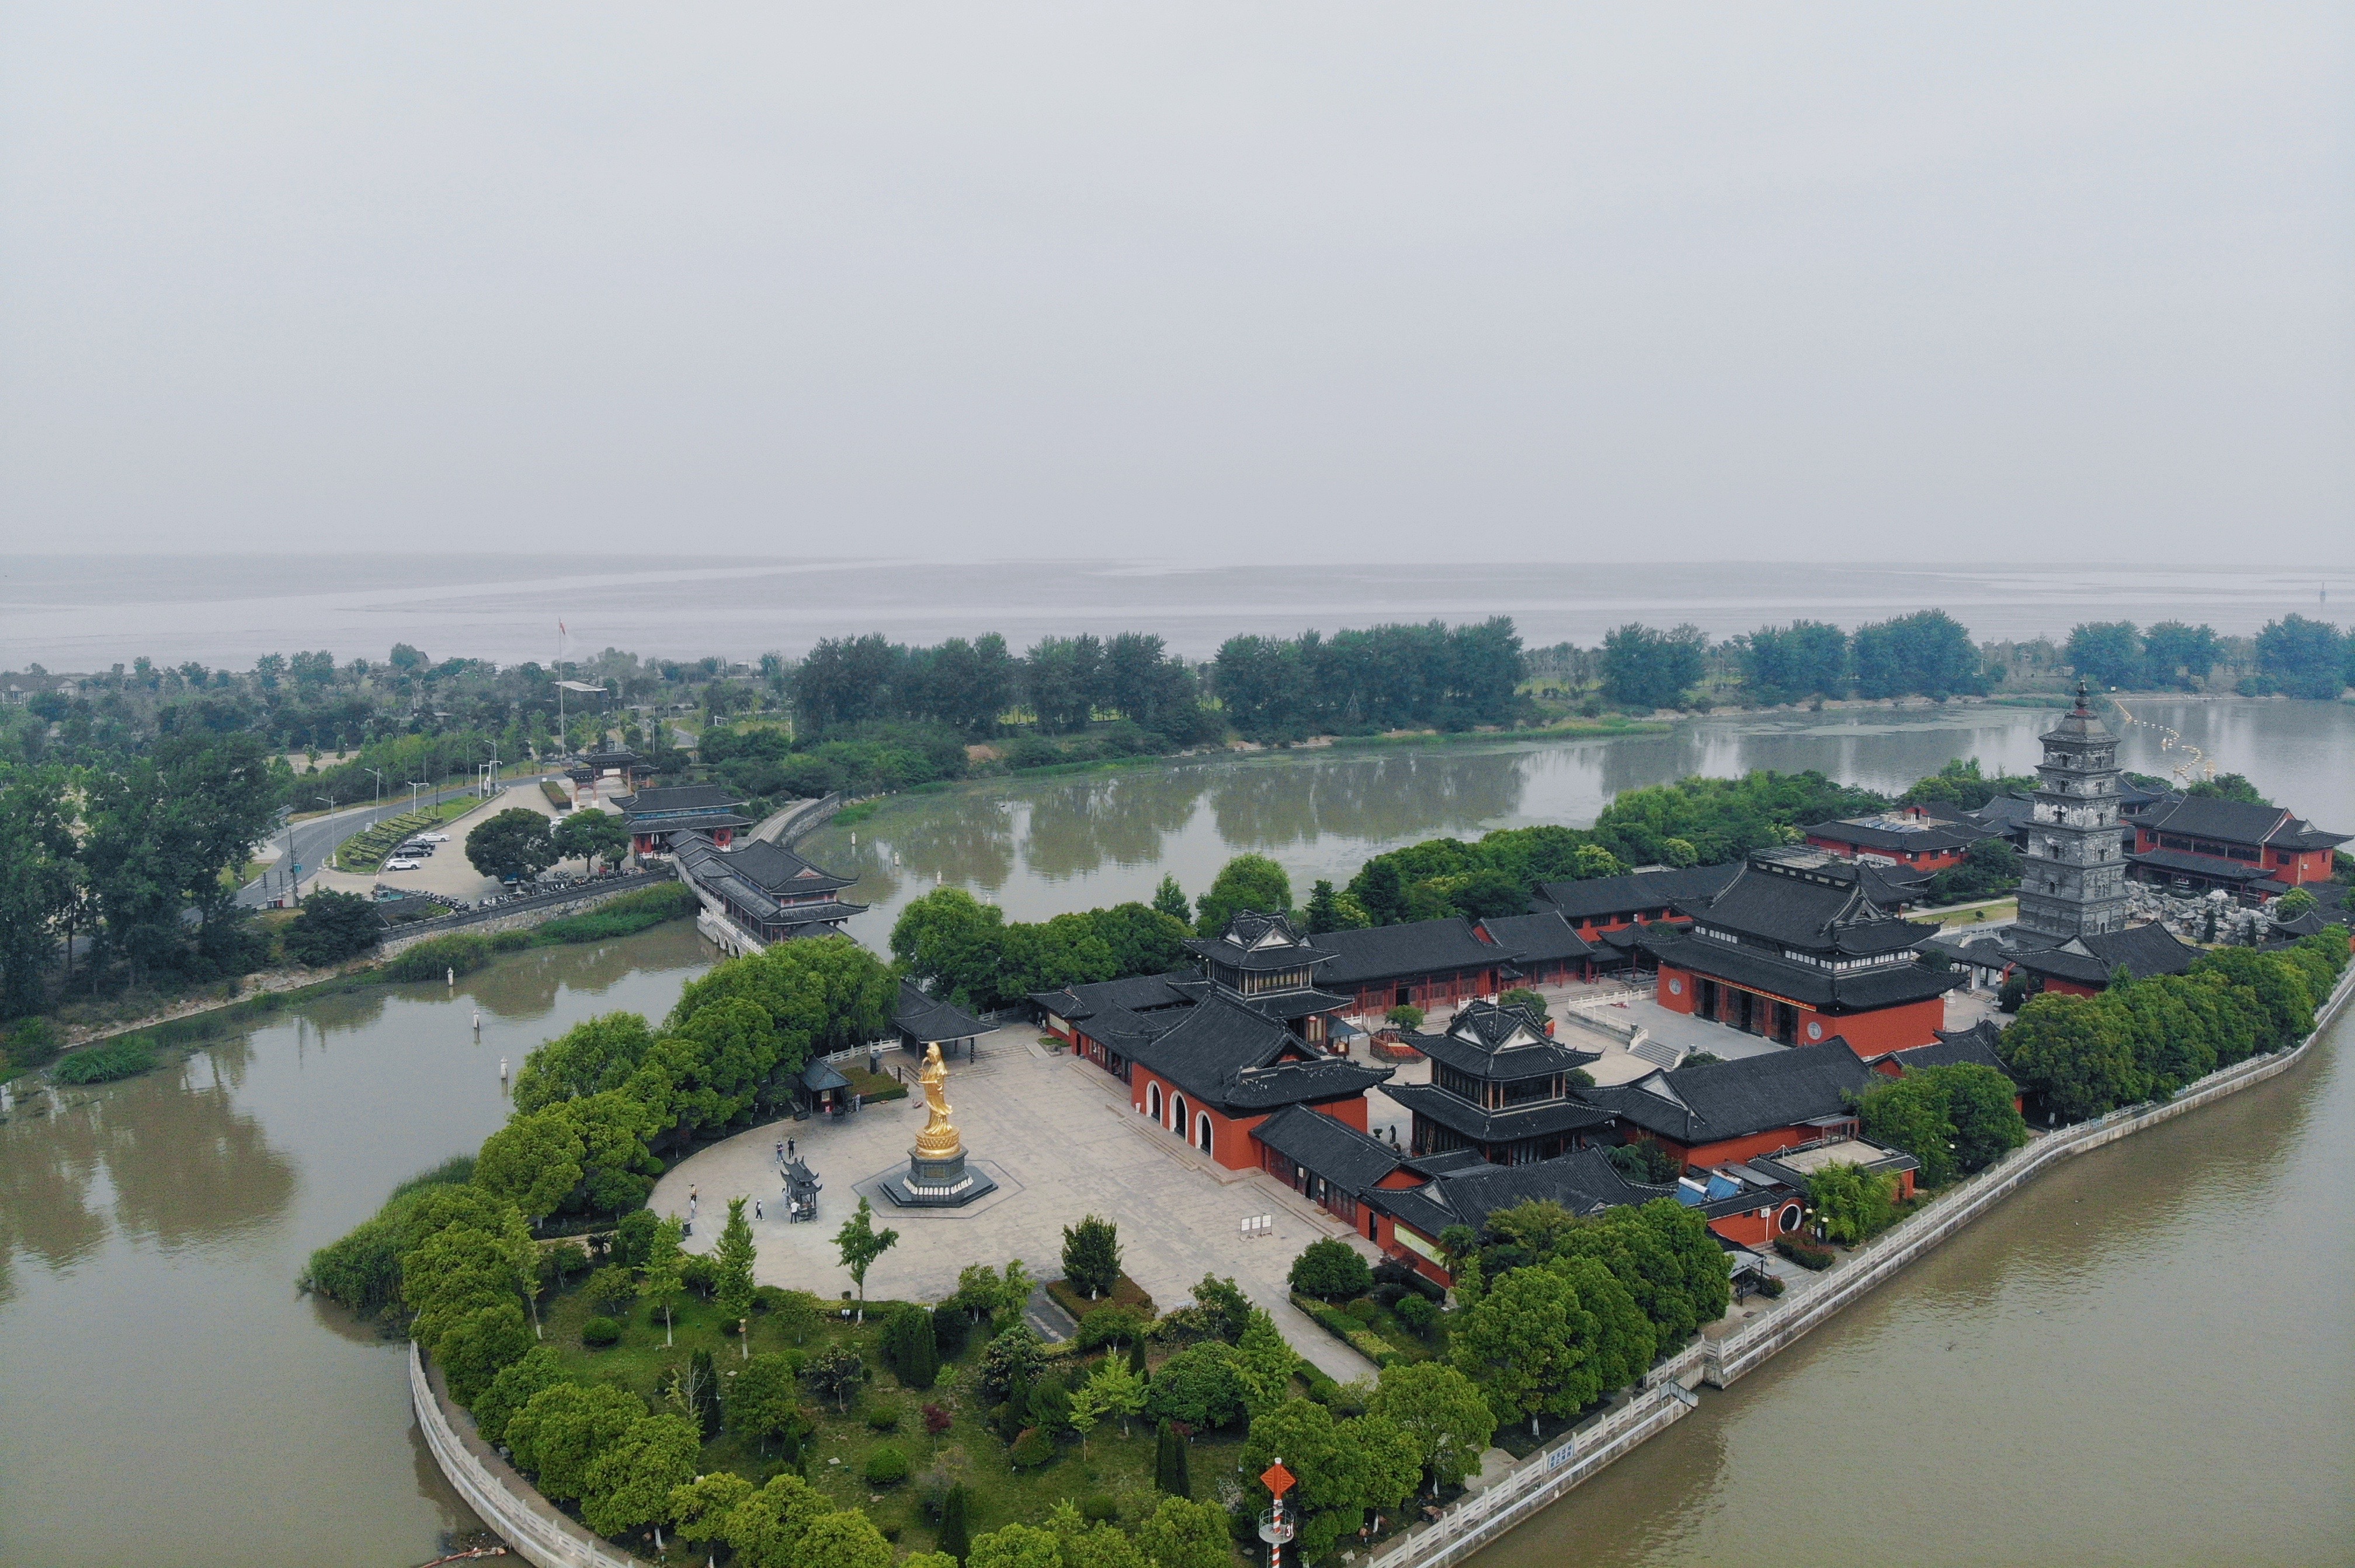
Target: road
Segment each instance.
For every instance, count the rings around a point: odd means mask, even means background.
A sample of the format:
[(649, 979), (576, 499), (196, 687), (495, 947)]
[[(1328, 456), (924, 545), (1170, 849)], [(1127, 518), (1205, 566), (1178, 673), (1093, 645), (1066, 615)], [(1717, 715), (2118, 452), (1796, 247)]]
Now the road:
[[(300, 863), (304, 885), (309, 887), (314, 873), (327, 863), (336, 846), (378, 822), (402, 814), (413, 808), (409, 795), (377, 805), (352, 807), (292, 824), (292, 854), (288, 854), (289, 834), (284, 828), (273, 833), (267, 842), (281, 857), (263, 874), (240, 891), (236, 902), (249, 908), (265, 907), (283, 894), (286, 875), (291, 865)], [(475, 786), (467, 784), (417, 796), (418, 805), (473, 795)]]

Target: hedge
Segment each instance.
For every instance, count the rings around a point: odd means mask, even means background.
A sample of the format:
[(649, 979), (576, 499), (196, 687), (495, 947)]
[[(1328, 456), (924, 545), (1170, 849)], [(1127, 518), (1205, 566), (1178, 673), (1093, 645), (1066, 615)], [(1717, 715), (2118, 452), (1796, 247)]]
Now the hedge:
[(1837, 1255), (1831, 1249), (1791, 1237), (1777, 1237), (1774, 1243), (1777, 1252), (1786, 1259), (1810, 1270), (1820, 1271), (1830, 1268), (1837, 1260)]
[(1401, 1359), (1398, 1350), (1378, 1334), (1344, 1311), (1315, 1298), (1294, 1292), (1291, 1296), (1294, 1306), (1377, 1366), (1384, 1368)]

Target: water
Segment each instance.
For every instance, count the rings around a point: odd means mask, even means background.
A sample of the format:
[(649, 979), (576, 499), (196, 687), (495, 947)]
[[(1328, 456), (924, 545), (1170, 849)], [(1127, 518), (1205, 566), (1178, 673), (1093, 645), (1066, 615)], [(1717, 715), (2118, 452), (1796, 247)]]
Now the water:
[[(2053, 710), (1988, 707), (1694, 720), (1664, 734), (1562, 743), (1297, 752), (1022, 783), (990, 782), (895, 801), (857, 828), (821, 828), (802, 848), (823, 865), (861, 879), (845, 896), (873, 906), (848, 929), (881, 951), (900, 909), (939, 881), (965, 887), (1020, 921), (1151, 896), (1164, 872), (1176, 875), (1189, 896), (1200, 894), (1226, 859), (1248, 849), (1284, 866), (1299, 900), (1319, 877), (1344, 883), (1371, 853), (1438, 836), (1474, 837), (1493, 828), (1551, 822), (1586, 826), (1616, 793), (1695, 773), (1729, 777), (1753, 769), (1819, 770), (1842, 781), (1893, 793), (1960, 756), (2010, 774), (2031, 770)], [(2183, 753), (2160, 750), (2158, 725), (2174, 728), (2226, 772), (2244, 772), (2279, 801), (2324, 826), (2355, 832), (2355, 707), (2341, 704), (2136, 699), (2132, 710), (2147, 724), (2125, 728), (2120, 762), (2127, 768), (2165, 776)]]
[(1780, 563), (1258, 564), (1247, 568), (1127, 561), (658, 560), (559, 552), (536, 556), (0, 556), (0, 669), (97, 670), (138, 657), (242, 667), (265, 653), (318, 648), (379, 660), (394, 642), (506, 664), (555, 657), (559, 619), (574, 656), (614, 646), (649, 656), (751, 659), (770, 649), (797, 656), (819, 637), (879, 631), (915, 643), (1000, 631), (1019, 649), (1047, 633), (1156, 631), (1188, 657), (1208, 657), (1231, 635), (1512, 614), (1531, 647), (1568, 640), (1593, 646), (1608, 629), (1634, 619), (1662, 626), (1689, 622), (1720, 637), (1804, 616), (1846, 625), (1942, 606), (1986, 640), (2061, 636), (2083, 620), (2190, 618), (2242, 635), (2290, 611), (2347, 618), (2318, 595), (2348, 603), (2349, 562), (2333, 569), (1933, 568)]
[[(2051, 1176), (1918, 1269), (1499, 1547), (1492, 1561), (1668, 1563), (1907, 1561), (1934, 1564), (2165, 1555), (2252, 1563), (2346, 1561), (2355, 1385), (2348, 1296), (2355, 1192), (2340, 1177), (2355, 1142), (2355, 1090), (2337, 1047), (2300, 1072)], [(456, 987), (401, 987), (315, 1003), (198, 1054), (179, 1070), (101, 1089), (59, 1116), (13, 1115), (0, 1136), (0, 1562), (80, 1566), (133, 1562), (396, 1568), (437, 1556), (446, 1532), (472, 1526), (413, 1435), (400, 1349), (292, 1286), (309, 1252), (373, 1211), (394, 1181), (478, 1142), (506, 1114), (496, 1066), (584, 1016), (621, 1008), (660, 1015), (707, 954), (684, 925), (614, 944), (514, 955)], [(1668, 735), (1578, 744), (1305, 754), (960, 790), (896, 802), (859, 829), (860, 934), (879, 942), (896, 908), (939, 875), (998, 897), (1018, 919), (1148, 894), (1166, 865), (1197, 892), (1228, 854), (1259, 848), (1305, 878), (1345, 875), (1373, 848), (1524, 821), (1585, 821), (1608, 793), (1692, 772), (1812, 766), (1888, 789), (1966, 753), (2014, 771), (2031, 760), (2040, 714), (1998, 710), (1690, 724)], [(2355, 709), (2325, 705), (2178, 703), (2159, 717), (2323, 824), (2355, 824)], [(846, 829), (813, 840), (818, 859), (852, 865)]]
[(414, 985), (328, 999), (192, 1056), (180, 1069), (89, 1092), (87, 1103), (46, 1118), (16, 1112), (0, 1130), (0, 1560), (26, 1565), (417, 1563), (440, 1554), (444, 1532), (476, 1525), (434, 1467), (410, 1419), (403, 1349), (293, 1285), (309, 1253), (376, 1210), (395, 1182), (452, 1154), (473, 1149), (507, 1114), (496, 1066), (580, 1019), (618, 1008), (660, 1014), (707, 957), (689, 927), (674, 926), (602, 947), (558, 949), (506, 960), (455, 987)]

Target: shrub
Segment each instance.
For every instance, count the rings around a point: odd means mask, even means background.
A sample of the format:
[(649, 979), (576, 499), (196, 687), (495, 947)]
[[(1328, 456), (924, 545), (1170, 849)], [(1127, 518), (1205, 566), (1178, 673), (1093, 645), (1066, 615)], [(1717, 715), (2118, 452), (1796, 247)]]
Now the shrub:
[(879, 1487), (894, 1486), (906, 1479), (910, 1472), (910, 1464), (905, 1455), (896, 1445), (883, 1445), (876, 1448), (868, 1457), (863, 1467), (864, 1477), (871, 1485)]
[(1091, 1350), (1106, 1344), (1127, 1344), (1142, 1337), (1147, 1328), (1144, 1316), (1128, 1307), (1104, 1304), (1087, 1313), (1080, 1324), (1074, 1341), (1082, 1351)]
[(934, 1308), (932, 1317), (937, 1357), (942, 1360), (952, 1360), (964, 1352), (969, 1338), (972, 1322), (963, 1308), (951, 1301)]
[(467, 974), (489, 963), (492, 950), (487, 937), (469, 933), (454, 933), (421, 941), (389, 960), (383, 972), (391, 979), (400, 981), (421, 981), (444, 977), (446, 973)]
[(689, 1253), (681, 1260), (680, 1278), (685, 1286), (701, 1296), (709, 1297), (715, 1292), (718, 1281), (718, 1272), (716, 1261), (709, 1255)]
[(1362, 1324), (1370, 1325), (1375, 1321), (1379, 1312), (1378, 1305), (1370, 1298), (1362, 1296), (1346, 1303), (1344, 1310), (1351, 1317)]
[(1330, 1301), (1363, 1296), (1372, 1285), (1371, 1269), (1348, 1243), (1337, 1238), (1326, 1238), (1311, 1243), (1296, 1258), (1289, 1275), (1292, 1287), (1302, 1294)]
[(1785, 1293), (1786, 1287), (1780, 1278), (1771, 1275), (1762, 1276), (1757, 1292), (1770, 1299), (1777, 1298)]
[(639, 1208), (623, 1216), (615, 1230), (617, 1263), (625, 1267), (642, 1267), (646, 1263), (651, 1244), (659, 1225), (658, 1218), (650, 1211)]
[(1116, 1523), (1119, 1513), (1117, 1502), (1109, 1495), (1103, 1493), (1092, 1493), (1082, 1499), (1079, 1506), (1082, 1519), (1090, 1522)]
[(1439, 1307), (1428, 1298), (1419, 1295), (1411, 1295), (1401, 1297), (1392, 1309), (1401, 1325), (1417, 1335), (1427, 1336), (1436, 1325), (1441, 1314)]
[(154, 1051), (144, 1037), (128, 1034), (62, 1058), (51, 1072), (59, 1083), (80, 1086), (119, 1080), (149, 1071), (156, 1064)]
[(869, 1411), (867, 1416), (867, 1424), (870, 1430), (879, 1433), (890, 1433), (897, 1431), (901, 1419), (901, 1408), (895, 1403), (878, 1402)]
[(494, 952), (502, 954), (520, 951), (534, 945), (534, 933), (528, 931), (517, 930), (496, 933), (490, 939), (490, 945)]
[(5, 1054), (5, 1063), (0, 1063), (0, 1076), (28, 1071), (46, 1064), (56, 1058), (63, 1045), (62, 1034), (48, 1019), (27, 1018), (10, 1028), (5, 1041), (0, 1041), (0, 1054)]
[(922, 1423), (927, 1434), (936, 1437), (947, 1432), (953, 1424), (953, 1418), (943, 1407), (935, 1403), (927, 1403), (922, 1408)]
[(1829, 1249), (1801, 1239), (1779, 1236), (1774, 1243), (1778, 1253), (1786, 1259), (1810, 1270), (1818, 1271), (1829, 1268), (1836, 1260), (1836, 1253)]
[(1409, 1030), (1418, 1029), (1424, 1020), (1425, 1015), (1423, 1009), (1410, 1005), (1401, 1004), (1391, 1008), (1385, 1013), (1385, 1021), (1395, 1028)]
[(622, 1334), (621, 1326), (612, 1318), (600, 1316), (591, 1317), (584, 1323), (581, 1333), (583, 1345), (596, 1349), (611, 1347), (619, 1341)]
[(783, 1304), (787, 1294), (783, 1288), (772, 1285), (762, 1285), (755, 1288), (752, 1298), (752, 1307), (755, 1312), (765, 1315), (775, 1310)]
[(1034, 1427), (1023, 1430), (1009, 1450), (1009, 1461), (1016, 1469), (1038, 1468), (1051, 1463), (1056, 1456), (1057, 1449), (1053, 1439), (1039, 1429)]

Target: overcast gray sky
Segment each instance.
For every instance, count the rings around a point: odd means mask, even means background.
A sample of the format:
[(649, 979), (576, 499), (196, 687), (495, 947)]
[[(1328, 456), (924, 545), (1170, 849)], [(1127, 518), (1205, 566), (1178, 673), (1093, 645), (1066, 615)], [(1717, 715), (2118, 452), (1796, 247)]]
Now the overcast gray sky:
[(475, 548), (970, 557), (1071, 554), (1196, 560), (1911, 558), (1925, 551), (2349, 561), (2355, 454), (2355, 10), (2346, 5), (196, 5), (8, 0), (0, 16), (0, 547), (23, 549)]

